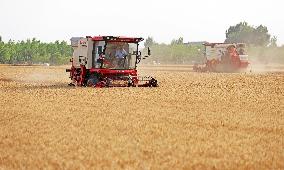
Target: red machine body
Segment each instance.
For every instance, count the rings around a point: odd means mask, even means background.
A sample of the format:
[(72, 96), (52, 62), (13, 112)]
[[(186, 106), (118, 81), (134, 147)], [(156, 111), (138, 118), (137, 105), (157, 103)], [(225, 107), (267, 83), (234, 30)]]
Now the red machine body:
[[(66, 69), (66, 72), (70, 72), (70, 77), (72, 81), (69, 85), (80, 86), (103, 87), (142, 87), (158, 87), (157, 80), (152, 77), (139, 77), (137, 73), (137, 65), (141, 60), (142, 57), (138, 47), (139, 47), (139, 42), (143, 41), (143, 38), (122, 37), (106, 36), (102, 36), (88, 37), (84, 38), (80, 37), (75, 37), (71, 39), (71, 44), (74, 50), (72, 59), (70, 60), (72, 64), (71, 69)], [(148, 49), (148, 57), (150, 54), (150, 49)]]
[(247, 46), (243, 43), (232, 44), (226, 43), (207, 43), (203, 44), (205, 48), (205, 54), (204, 52), (205, 60), (205, 64), (201, 66), (197, 64), (194, 65), (193, 70), (199, 72), (236, 72), (242, 70), (246, 70), (249, 65), (248, 57), (249, 56), (245, 54), (245, 46)]

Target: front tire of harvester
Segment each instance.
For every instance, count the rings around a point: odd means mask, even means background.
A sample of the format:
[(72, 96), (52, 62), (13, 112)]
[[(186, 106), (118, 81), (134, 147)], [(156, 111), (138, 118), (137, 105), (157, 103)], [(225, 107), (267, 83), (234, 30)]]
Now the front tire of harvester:
[(95, 87), (96, 85), (99, 81), (97, 77), (93, 77), (89, 79), (88, 78), (87, 85), (89, 87)]
[(156, 79), (153, 78), (151, 79), (149, 85), (150, 83), (150, 87), (158, 87), (158, 83)]

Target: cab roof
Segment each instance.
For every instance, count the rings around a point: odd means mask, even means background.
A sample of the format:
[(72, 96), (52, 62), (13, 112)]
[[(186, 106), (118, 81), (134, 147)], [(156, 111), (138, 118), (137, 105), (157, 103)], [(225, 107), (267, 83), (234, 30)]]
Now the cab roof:
[(211, 43), (205, 42), (207, 43), (203, 43), (203, 45), (208, 46), (222, 45), (245, 45), (245, 43)]
[(136, 43), (140, 42), (144, 40), (142, 37), (132, 37), (116, 36), (94, 36), (92, 37), (88, 36), (85, 38), (92, 38), (93, 41), (102, 41), (117, 42), (121, 42)]

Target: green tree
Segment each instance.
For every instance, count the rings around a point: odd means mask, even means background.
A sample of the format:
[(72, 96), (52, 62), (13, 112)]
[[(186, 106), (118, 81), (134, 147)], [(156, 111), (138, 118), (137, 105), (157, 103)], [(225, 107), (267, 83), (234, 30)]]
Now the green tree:
[(259, 46), (266, 46), (269, 44), (270, 40), (270, 35), (266, 26), (261, 25), (257, 27), (250, 26), (247, 22), (240, 22), (240, 23), (234, 26), (230, 26), (228, 30), (226, 30), (226, 38), (225, 42), (228, 43), (238, 43), (242, 42), (244, 43), (251, 44)]
[(277, 38), (278, 37), (274, 36), (270, 39), (270, 47), (277, 47)]
[(171, 45), (178, 45), (183, 44), (183, 37), (179, 37), (178, 39), (174, 39), (171, 41)]
[(5, 63), (5, 57), (4, 59), (5, 51), (5, 46), (4, 42), (0, 41), (0, 63)]
[(144, 45), (146, 47), (150, 47), (156, 44), (158, 44), (154, 41), (153, 37), (151, 37), (147, 36), (149, 37), (145, 40)]
[(270, 43), (270, 39), (271, 35), (269, 34), (268, 33), (268, 28), (265, 26), (261, 25), (257, 27), (254, 30), (254, 41), (255, 41), (254, 43), (255, 45), (266, 46)]
[(56, 41), (53, 43), (44, 43), (34, 38), (32, 39), (28, 39), (24, 41), (19, 41), (17, 42), (10, 40), (6, 43), (2, 41), (0, 41), (0, 63), (20, 64), (25, 63), (31, 64), (35, 63), (39, 63), (50, 62), (53, 64), (63, 64), (68, 63), (68, 59), (72, 54), (72, 48), (66, 43), (68, 42), (62, 41), (63, 42)]

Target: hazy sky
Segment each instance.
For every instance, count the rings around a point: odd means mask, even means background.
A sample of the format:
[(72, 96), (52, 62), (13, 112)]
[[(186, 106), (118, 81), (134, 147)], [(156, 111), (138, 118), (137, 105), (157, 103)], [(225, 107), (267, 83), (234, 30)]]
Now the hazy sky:
[(65, 40), (68, 41), (72, 36), (101, 35), (113, 35), (136, 36), (142, 37), (153, 36), (156, 41), (168, 43), (174, 38), (183, 37), (185, 42), (190, 41), (198, 41), (223, 42), (225, 38), (225, 32), (228, 27), (236, 24), (242, 21), (246, 21), (250, 24), (256, 26), (260, 24), (267, 26), (271, 35), (277, 36), (278, 40), (278, 44), (284, 44), (284, 4), (283, 0), (238, 0), (234, 1), (222, 0), (197, 0), (193, 1), (185, 0), (145, 0), (141, 1), (127, 0), (46, 0), (0, 0), (0, 34), (6, 42), (9, 39), (20, 40), (35, 37), (43, 41)]

